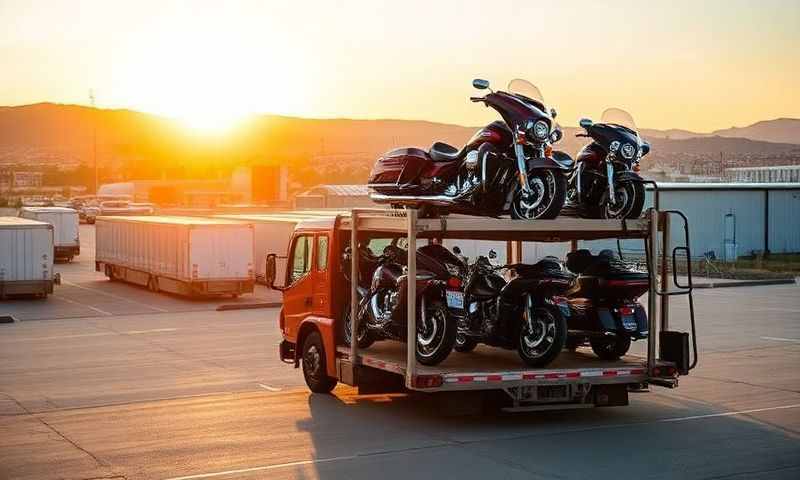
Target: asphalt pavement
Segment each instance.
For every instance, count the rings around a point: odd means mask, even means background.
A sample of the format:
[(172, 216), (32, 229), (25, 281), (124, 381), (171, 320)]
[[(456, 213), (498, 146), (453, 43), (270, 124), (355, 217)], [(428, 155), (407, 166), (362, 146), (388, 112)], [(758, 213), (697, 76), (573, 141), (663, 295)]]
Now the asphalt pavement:
[[(632, 393), (630, 406), (518, 414), (461, 414), (453, 403), (471, 401), (457, 395), (359, 395), (350, 387), (340, 386), (330, 395), (313, 395), (305, 388), (301, 373), (277, 358), (277, 308), (215, 312), (218, 305), (232, 300), (190, 301), (110, 281), (93, 271), (93, 260), (85, 246), (76, 264), (60, 265), (66, 281), (48, 301), (18, 300), (0, 303), (0, 314), (12, 313), (19, 322), (0, 325), (0, 479), (353, 479), (505, 479), (572, 478), (800, 479), (800, 286), (790, 285), (701, 290), (695, 293), (701, 354), (699, 366), (674, 391), (652, 386), (647, 393)], [(673, 300), (673, 328), (685, 328), (685, 299)], [(269, 291), (236, 299), (245, 303), (269, 298)]]

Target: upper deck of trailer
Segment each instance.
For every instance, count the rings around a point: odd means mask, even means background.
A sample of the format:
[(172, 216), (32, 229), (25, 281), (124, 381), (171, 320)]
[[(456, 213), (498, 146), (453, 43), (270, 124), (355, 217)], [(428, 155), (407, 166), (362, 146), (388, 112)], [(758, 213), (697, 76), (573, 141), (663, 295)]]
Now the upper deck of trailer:
[[(516, 241), (561, 242), (576, 240), (590, 240), (614, 238), (646, 238), (652, 233), (649, 217), (625, 220), (587, 219), (571, 217), (561, 217), (551, 220), (540, 220), (526, 221), (507, 218), (494, 218), (463, 215), (448, 215), (437, 218), (417, 218), (415, 231), (418, 238), (443, 238), (485, 240)], [(351, 230), (353, 214), (358, 219), (357, 231), (364, 233), (385, 233), (402, 235), (408, 232), (410, 222), (404, 210), (355, 209), (351, 212), (329, 217), (322, 217), (301, 221), (297, 229), (336, 228), (347, 231)]]

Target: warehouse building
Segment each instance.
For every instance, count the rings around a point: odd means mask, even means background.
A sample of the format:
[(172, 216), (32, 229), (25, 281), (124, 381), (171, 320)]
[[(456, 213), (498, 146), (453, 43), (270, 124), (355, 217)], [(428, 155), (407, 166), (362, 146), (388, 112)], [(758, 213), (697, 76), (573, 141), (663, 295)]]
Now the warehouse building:
[[(699, 257), (706, 253), (726, 261), (734, 260), (739, 256), (762, 252), (777, 253), (800, 253), (800, 183), (714, 183), (706, 184), (684, 183), (663, 183), (658, 185), (659, 209), (664, 210), (680, 210), (689, 219), (690, 245), (693, 257)], [(683, 229), (676, 221), (673, 225), (672, 237), (673, 245), (683, 245)], [(644, 251), (641, 242), (625, 241), (622, 249), (629, 251)], [(588, 248), (616, 248), (616, 242), (586, 242)], [(653, 206), (653, 189), (648, 189), (646, 206)]]
[(800, 182), (800, 165), (787, 165), (783, 166), (742, 167), (724, 169), (726, 177), (729, 181), (736, 182), (780, 183), (793, 183)]

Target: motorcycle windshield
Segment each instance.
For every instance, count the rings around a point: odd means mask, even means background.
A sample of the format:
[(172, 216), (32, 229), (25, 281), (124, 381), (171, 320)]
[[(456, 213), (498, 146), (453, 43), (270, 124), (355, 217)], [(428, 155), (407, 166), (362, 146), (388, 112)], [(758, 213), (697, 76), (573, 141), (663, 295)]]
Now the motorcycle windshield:
[(528, 81), (523, 79), (514, 79), (509, 82), (507, 89), (508, 93), (528, 99), (532, 100), (544, 106), (544, 99), (539, 89), (535, 85)]
[(616, 108), (609, 108), (604, 111), (601, 116), (600, 123), (616, 125), (624, 127), (636, 132), (637, 128), (634, 120), (631, 114), (622, 109)]

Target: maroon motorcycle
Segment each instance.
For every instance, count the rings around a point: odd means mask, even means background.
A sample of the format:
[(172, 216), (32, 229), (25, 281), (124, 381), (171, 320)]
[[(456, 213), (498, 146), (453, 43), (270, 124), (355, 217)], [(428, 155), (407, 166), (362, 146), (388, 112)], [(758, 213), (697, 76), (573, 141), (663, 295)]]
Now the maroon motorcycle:
[(481, 102), (497, 111), (503, 120), (493, 122), (480, 130), (460, 149), (441, 142), (434, 143), (428, 151), (417, 148), (403, 148), (392, 150), (379, 158), (372, 169), (368, 183), (373, 192), (370, 197), (376, 202), (399, 208), (406, 206), (420, 209), (422, 215), (461, 213), (476, 215), (497, 216), (508, 213), (515, 219), (552, 219), (558, 215), (564, 203), (567, 189), (565, 173), (572, 168), (572, 159), (562, 152), (553, 151), (551, 145), (561, 139), (562, 133), (555, 120), (555, 109), (546, 110), (543, 98), (537, 87), (524, 80), (517, 79), (510, 82), (506, 91), (491, 91), (488, 80), (475, 79), (472, 85), (478, 89), (489, 89), (490, 93), (483, 97), (471, 97), (472, 102)]

